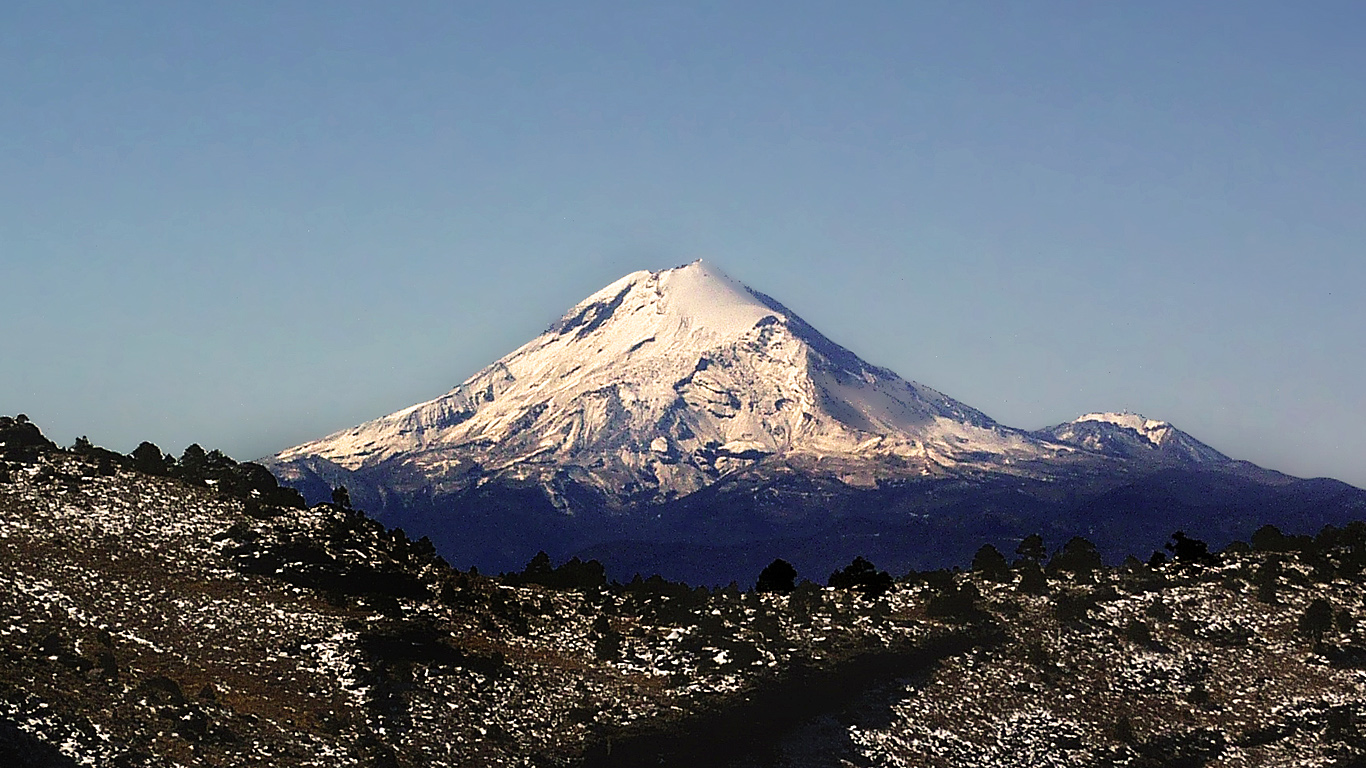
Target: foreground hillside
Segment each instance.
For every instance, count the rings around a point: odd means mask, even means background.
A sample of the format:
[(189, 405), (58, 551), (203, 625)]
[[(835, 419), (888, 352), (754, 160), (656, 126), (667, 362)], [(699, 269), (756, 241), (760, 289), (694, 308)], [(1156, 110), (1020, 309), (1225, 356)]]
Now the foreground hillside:
[(295, 508), (250, 471), (221, 461), (214, 478), (129, 462), (94, 450), (58, 451), (26, 426), (4, 419), (0, 437), (0, 764), (24, 766), (861, 765), (869, 766), (1360, 765), (1366, 757), (1366, 634), (1356, 621), (1363, 613), (1363, 530), (1329, 531), (1314, 541), (1259, 532), (1257, 549), (1205, 562), (1195, 545), (1176, 548), (1183, 562), (1098, 569), (1092, 550), (1074, 541), (1040, 570), (1028, 556), (1012, 568), (983, 552), (975, 572), (917, 574), (887, 586), (874, 571), (850, 569), (841, 589), (802, 585), (789, 594), (696, 590), (654, 579), (607, 586), (595, 565), (535, 563), (512, 579), (451, 570), (430, 549), (337, 504)]

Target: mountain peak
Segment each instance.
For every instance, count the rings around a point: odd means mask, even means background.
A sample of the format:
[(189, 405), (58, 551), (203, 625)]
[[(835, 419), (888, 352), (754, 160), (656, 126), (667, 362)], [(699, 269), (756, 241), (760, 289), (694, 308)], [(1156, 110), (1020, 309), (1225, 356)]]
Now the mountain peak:
[[(1004, 426), (961, 402), (867, 362), (827, 338), (777, 301), (741, 284), (704, 260), (671, 269), (632, 272), (576, 304), (547, 330), (439, 397), (264, 459), (275, 475), (313, 499), (326, 499), (341, 484), (355, 501), (485, 567), (512, 568), (539, 550), (596, 557), (607, 552), (623, 573), (655, 567), (659, 557), (711, 584), (733, 579), (744, 559), (795, 547), (840, 560), (880, 547), (905, 567), (942, 566), (935, 559), (989, 530), (1013, 539), (1038, 530), (1109, 531), (1111, 547), (1177, 519), (1193, 520), (1206, 508), (1171, 508), (1173, 492), (1199, 499), (1239, 483), (1274, 484), (1286, 479), (1229, 459), (1166, 422), (1127, 412), (1092, 412), (1058, 426), (1030, 433)], [(1138, 505), (1135, 519), (1090, 518), (1091, 502), (1115, 490)], [(829, 573), (833, 560), (820, 560), (817, 570)]]
[(1072, 421), (1040, 430), (1037, 435), (1102, 453), (1129, 458), (1156, 457), (1181, 463), (1229, 462), (1228, 457), (1165, 421), (1151, 419), (1139, 414), (1127, 411), (1087, 413)]
[(677, 342), (680, 336), (692, 338), (695, 343), (738, 336), (775, 312), (752, 291), (709, 262), (700, 259), (686, 265), (659, 271), (636, 271), (610, 284), (576, 305), (548, 330), (552, 333), (583, 338), (600, 328), (610, 319), (621, 333), (640, 335), (641, 339), (653, 336), (658, 341), (661, 333)]
[(767, 460), (786, 466), (844, 466), (845, 482), (872, 484), (881, 479), (942, 473), (956, 464), (1051, 455), (1060, 447), (1042, 443), (936, 391), (869, 364), (828, 339), (772, 298), (746, 287), (709, 262), (700, 260), (672, 269), (629, 273), (575, 305), (544, 333), (439, 398), (283, 452), (270, 463), (288, 473), (287, 463), (322, 459), (349, 472), (401, 463), (407, 476), (463, 487), (495, 477), (552, 486), (566, 478), (623, 501), (682, 496)]
[(1168, 422), (1150, 419), (1140, 414), (1124, 411), (1119, 412), (1095, 412), (1082, 415), (1071, 423), (1094, 422), (1100, 422), (1112, 424), (1130, 429), (1145, 437), (1156, 445), (1161, 444), (1161, 438), (1173, 428)]

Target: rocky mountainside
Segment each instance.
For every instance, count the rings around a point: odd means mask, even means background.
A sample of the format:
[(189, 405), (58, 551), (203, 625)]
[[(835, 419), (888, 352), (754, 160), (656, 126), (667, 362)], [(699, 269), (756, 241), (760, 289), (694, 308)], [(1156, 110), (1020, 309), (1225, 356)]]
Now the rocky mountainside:
[(1022, 542), (1014, 565), (990, 548), (979, 551), (970, 572), (914, 572), (895, 580), (858, 560), (818, 587), (775, 565), (762, 578), (771, 592), (696, 589), (654, 578), (610, 585), (596, 563), (536, 561), (503, 580), (450, 568), (429, 546), (338, 505), (294, 506), (248, 466), (190, 451), (176, 463), (142, 450), (126, 458), (86, 445), (59, 451), (28, 424), (0, 418), (0, 764), (25, 768), (92, 766), (876, 766), (1351, 766), (1366, 760), (1366, 630), (1366, 524), (1295, 538), (1264, 527), (1246, 544), (1214, 557), (1187, 537), (1173, 540), (1173, 560), (1106, 568), (1088, 543), (1074, 539), (1050, 555), (1040, 540)]
[(325, 501), (338, 485), (386, 522), (428, 536), (451, 561), (499, 571), (518, 566), (540, 549), (559, 557), (600, 556), (624, 579), (635, 569), (658, 569), (672, 577), (717, 584), (741, 577), (774, 556), (789, 556), (803, 568), (826, 571), (860, 552), (874, 551), (897, 568), (937, 567), (961, 561), (985, 540), (1001, 544), (1041, 529), (1057, 536), (1088, 534), (1111, 559), (1157, 547), (1171, 530), (1184, 527), (1222, 545), (1259, 520), (1306, 532), (1363, 515), (1366, 493), (1332, 481), (1303, 481), (1232, 459), (1169, 424), (1133, 414), (1097, 413), (1032, 433), (1002, 425), (965, 404), (864, 361), (828, 339), (773, 299), (733, 281), (709, 263), (697, 262), (677, 269), (629, 274), (580, 303), (538, 337), (440, 397), (262, 460), (278, 477), (313, 501)]

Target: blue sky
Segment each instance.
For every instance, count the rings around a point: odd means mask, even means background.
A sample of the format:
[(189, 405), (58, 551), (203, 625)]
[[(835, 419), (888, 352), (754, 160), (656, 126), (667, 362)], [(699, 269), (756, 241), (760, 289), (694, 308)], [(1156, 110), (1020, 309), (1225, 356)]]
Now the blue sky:
[(1226, 453), (1299, 475), (1331, 475), (1366, 487), (1366, 7), (1358, 3), (405, 3), (7, 3), (0, 33), (0, 413), (26, 412), (63, 444), (81, 434), (123, 452), (147, 438), (176, 453), (192, 441), (250, 459), (437, 395), (535, 335), (576, 301), (627, 272), (705, 258), (784, 303), (853, 351), (1020, 427), (1037, 428), (1095, 410), (1128, 409), (1169, 420)]

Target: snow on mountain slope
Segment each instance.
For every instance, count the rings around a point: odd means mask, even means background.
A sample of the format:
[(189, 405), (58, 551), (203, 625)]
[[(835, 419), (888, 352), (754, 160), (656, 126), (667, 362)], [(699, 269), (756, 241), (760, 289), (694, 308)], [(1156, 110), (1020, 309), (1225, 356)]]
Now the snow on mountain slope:
[(1148, 419), (1141, 415), (1132, 413), (1101, 412), (1086, 414), (1073, 421), (1040, 430), (1034, 434), (1047, 439), (1052, 439), (1104, 454), (1125, 458), (1159, 458), (1180, 463), (1231, 463), (1230, 458), (1164, 421)]
[(267, 462), (288, 479), (294, 465), (322, 459), (351, 471), (381, 469), (427, 480), (434, 492), (452, 491), (492, 477), (548, 483), (555, 477), (590, 486), (617, 502), (671, 498), (698, 490), (726, 473), (763, 462), (831, 471), (853, 483), (870, 484), (881, 478), (935, 474), (985, 463), (999, 469), (1017, 460), (1048, 458), (1076, 449), (1000, 425), (982, 413), (933, 390), (866, 363), (826, 338), (778, 302), (737, 282), (700, 260), (672, 270), (630, 273), (579, 303), (542, 334), (441, 397), (277, 454)]

